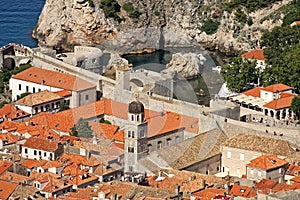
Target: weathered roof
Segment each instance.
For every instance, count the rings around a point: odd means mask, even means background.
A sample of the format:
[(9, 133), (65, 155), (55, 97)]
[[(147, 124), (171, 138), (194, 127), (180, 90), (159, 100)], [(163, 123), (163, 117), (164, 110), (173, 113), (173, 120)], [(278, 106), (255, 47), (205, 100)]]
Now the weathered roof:
[(266, 60), (266, 58), (264, 56), (264, 51), (261, 49), (255, 49), (257, 50), (253, 50), (242, 55), (243, 58), (253, 59), (260, 60)]
[(50, 152), (53, 152), (57, 150), (58, 148), (58, 143), (56, 141), (52, 141), (52, 143), (50, 140), (37, 138), (33, 137), (32, 137), (28, 139), (27, 140), (23, 145), (23, 147), (26, 147), (34, 149), (42, 150)]
[(30, 94), (17, 101), (16, 104), (29, 106), (33, 106), (49, 102), (63, 99), (64, 98), (54, 93), (47, 90), (45, 90), (40, 92)]
[(269, 137), (250, 134), (241, 133), (234, 137), (227, 140), (223, 145), (224, 146), (232, 147), (234, 148), (260, 152), (268, 154), (274, 154), (288, 157), (292, 157), (292, 154), (298, 152), (296, 151), (300, 149), (300, 147), (287, 141), (280, 139)]

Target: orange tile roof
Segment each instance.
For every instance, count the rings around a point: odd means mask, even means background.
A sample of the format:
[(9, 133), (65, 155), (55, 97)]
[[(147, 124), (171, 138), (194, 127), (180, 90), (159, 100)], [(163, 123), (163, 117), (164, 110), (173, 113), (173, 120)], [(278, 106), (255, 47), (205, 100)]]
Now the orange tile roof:
[(1, 134), (0, 135), (0, 140), (4, 142), (5, 140), (6, 142), (5, 141), (4, 145), (8, 144), (12, 144), (15, 143), (21, 139), (18, 137), (18, 136), (7, 133), (3, 133)]
[(11, 166), (12, 168), (13, 162), (1, 161), (0, 161), (0, 174), (5, 173), (3, 172), (7, 171)]
[(242, 55), (242, 58), (254, 59), (259, 60), (266, 60), (266, 58), (264, 56), (264, 51), (261, 49), (257, 49), (246, 53)]
[(217, 196), (221, 194), (223, 195), (226, 191), (225, 189), (209, 188), (202, 190), (198, 192), (192, 193), (191, 197), (192, 196), (198, 198), (202, 200), (209, 200), (213, 199)]
[(83, 156), (74, 154), (70, 154), (64, 153), (59, 159), (60, 162), (74, 163), (78, 165), (91, 166), (96, 166), (100, 164), (100, 163), (101, 162), (94, 157), (90, 157), (88, 160), (86, 156)]
[(293, 89), (293, 88), (287, 85), (280, 83), (276, 84), (275, 84), (262, 88), (262, 90), (270, 92), (280, 92)]
[(26, 147), (34, 149), (42, 150), (52, 152), (56, 151), (58, 148), (58, 143), (56, 141), (52, 141), (52, 143), (50, 140), (37, 138), (33, 137), (32, 137), (28, 139), (27, 140), (23, 145), (23, 147)]
[[(25, 117), (29, 117), (30, 115), (30, 114), (22, 110), (21, 110), (14, 106), (10, 104), (5, 104), (0, 110), (0, 117), (5, 118), (11, 119), (13, 120)], [(7, 117), (4, 117), (5, 116)]]
[(24, 183), (25, 180), (29, 180), (29, 177), (14, 173), (10, 172), (9, 173), (8, 171), (0, 175), (0, 179), (3, 180), (11, 181), (13, 182)]
[(268, 194), (273, 187), (278, 184), (278, 182), (273, 180), (263, 179), (255, 185), (255, 189), (259, 191), (260, 193), (264, 194)]
[(61, 73), (36, 67), (32, 67), (11, 77), (14, 79), (16, 79), (45, 85), (49, 86), (68, 90), (73, 91), (79, 91), (87, 89), (96, 87), (97, 86), (91, 84), (84, 80), (78, 77), (68, 74)]
[(44, 160), (40, 160), (28, 159), (24, 161), (24, 162), (20, 165), (29, 169), (31, 169), (35, 167), (38, 167), (46, 163), (48, 161)]
[(293, 99), (296, 96), (289, 96), (287, 97), (279, 98), (272, 101), (264, 105), (264, 107), (266, 107), (272, 109), (277, 110), (290, 107)]
[(272, 192), (276, 193), (279, 192), (283, 192), (287, 191), (292, 190), (291, 187), (293, 188), (294, 187), (285, 183), (279, 183), (272, 188)]
[(238, 196), (243, 197), (250, 198), (256, 196), (256, 190), (251, 188), (247, 186), (235, 185), (233, 185), (229, 193), (231, 195), (238, 197)]
[(62, 97), (66, 97), (71, 96), (72, 93), (70, 91), (66, 90), (60, 90), (62, 91), (54, 92), (54, 93)]
[(14, 191), (19, 184), (15, 183), (13, 183), (6, 181), (0, 180), (0, 199), (8, 199), (10, 196)]
[(116, 141), (124, 142), (124, 131), (118, 131), (119, 127), (115, 125), (108, 124), (102, 123), (93, 122), (89, 122), (89, 126), (90, 125), (93, 132), (99, 138), (104, 138), (102, 137), (109, 139), (113, 139)]
[[(105, 99), (106, 100), (97, 101), (93, 103), (60, 112), (54, 114), (42, 113), (34, 116), (28, 121), (32, 121), (38, 124), (43, 124), (48, 126), (51, 128), (67, 132), (70, 132), (70, 128), (81, 118), (87, 119), (92, 118), (96, 116), (100, 116), (105, 114), (115, 116), (124, 119), (128, 119), (128, 105), (123, 103)], [(145, 118), (148, 122), (148, 136), (151, 137), (182, 128), (189, 132), (197, 134), (199, 130), (198, 119), (196, 118), (183, 115), (179, 114), (173, 112), (165, 111), (163, 115), (158, 112), (145, 109)]]
[(9, 120), (4, 120), (0, 125), (0, 130), (7, 130), (7, 132), (12, 132), (17, 130), (17, 127), (20, 125), (16, 122), (8, 121)]
[(47, 90), (46, 90), (39, 92), (30, 94), (17, 101), (16, 104), (30, 106), (38, 105), (41, 104), (53, 101), (61, 100), (64, 99), (60, 96), (54, 93)]
[(300, 166), (292, 164), (290, 164), (286, 172), (287, 175), (292, 175), (293, 176), (297, 174), (300, 174)]
[(270, 155), (267, 154), (260, 156), (250, 161), (250, 163), (246, 165), (247, 167), (260, 168), (258, 169), (268, 170), (281, 167), (288, 164), (288, 162), (284, 160), (277, 157), (277, 155)]
[(259, 97), (260, 97), (260, 94), (261, 88), (257, 87), (258, 88), (251, 89), (247, 91), (241, 93), (248, 96)]
[(290, 180), (293, 181), (297, 183), (300, 183), (300, 175), (299, 175), (295, 176), (295, 177)]

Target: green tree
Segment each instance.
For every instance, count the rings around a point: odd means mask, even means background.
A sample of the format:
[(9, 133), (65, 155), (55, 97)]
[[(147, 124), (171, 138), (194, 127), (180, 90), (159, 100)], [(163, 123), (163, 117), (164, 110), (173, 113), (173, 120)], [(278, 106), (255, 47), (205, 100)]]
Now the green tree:
[(26, 92), (21, 94), (17, 97), (17, 100), (21, 99), (29, 95), (30, 94), (32, 94), (30, 92)]
[(224, 80), (227, 84), (227, 86), (231, 91), (236, 92), (240, 92), (251, 88), (253, 83), (257, 83), (258, 79), (260, 76), (259, 69), (256, 68), (256, 61), (253, 60), (243, 59), (240, 57), (237, 57), (233, 58), (231, 63), (226, 65), (222, 67), (221, 72), (223, 76)]
[(118, 14), (120, 11), (121, 7), (116, 0), (101, 0), (100, 3), (100, 7), (103, 11), (105, 15), (106, 18), (111, 18), (115, 19), (115, 20), (120, 22), (121, 18), (118, 15)]
[(5, 101), (1, 101), (0, 104), (0, 110), (5, 104), (9, 104), (9, 102)]
[(75, 135), (74, 136), (78, 135), (80, 137), (89, 138), (93, 137), (92, 133), (94, 132), (92, 130), (88, 123), (88, 121), (82, 118), (80, 118), (77, 123), (77, 124), (72, 127), (71, 130), (71, 135)]
[(209, 20), (204, 21), (203, 26), (202, 24), (201, 30), (205, 32), (206, 34), (210, 35), (216, 33), (218, 28), (220, 24), (220, 22), (216, 20), (211, 19), (207, 19)]
[(111, 124), (112, 123), (108, 120), (103, 119), (105, 118), (101, 118), (99, 121), (99, 123)]
[(58, 112), (59, 112), (70, 109), (70, 108), (67, 102), (63, 102), (61, 105), (61, 106)]
[(295, 96), (292, 101), (290, 108), (296, 115), (299, 120), (300, 116), (300, 96)]

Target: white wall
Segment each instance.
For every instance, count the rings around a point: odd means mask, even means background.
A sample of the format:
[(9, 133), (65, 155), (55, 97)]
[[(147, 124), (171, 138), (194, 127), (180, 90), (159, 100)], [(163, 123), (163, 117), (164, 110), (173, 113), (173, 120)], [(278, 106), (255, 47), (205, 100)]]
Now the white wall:
[[(63, 89), (53, 87), (40, 84), (29, 82), (12, 78), (10, 80), (10, 85), (9, 83), (10, 88), (12, 91), (12, 100), (16, 100), (17, 99), (17, 95), (19, 95), (23, 93), (27, 92), (26, 90), (26, 86), (28, 86), (28, 93), (29, 92), (33, 93), (33, 88), (35, 88), (35, 92), (39, 92), (39, 90), (41, 91), (46, 90), (50, 90), (48, 91), (55, 92), (60, 91)], [(21, 91), (19, 88), (19, 83), (21, 86)]]
[[(50, 160), (49, 157), (50, 159), (50, 154), (52, 154), (52, 160), (54, 160), (55, 156), (54, 152), (50, 152), (41, 150), (38, 150), (26, 147), (22, 147), (22, 152), (21, 154), (23, 158), (34, 159), (40, 160), (40, 156), (42, 160)], [(37, 152), (35, 156), (34, 154), (34, 150), (35, 151)], [(25, 153), (25, 149), (27, 149), (27, 153)], [(41, 156), (40, 154), (39, 152), (41, 152)]]

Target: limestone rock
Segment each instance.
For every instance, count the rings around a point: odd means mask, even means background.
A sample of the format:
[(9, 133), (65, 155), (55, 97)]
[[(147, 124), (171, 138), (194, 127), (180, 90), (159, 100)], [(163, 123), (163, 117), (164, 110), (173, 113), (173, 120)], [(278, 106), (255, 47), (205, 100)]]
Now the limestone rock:
[(194, 53), (184, 53), (186, 54), (179, 53), (175, 53), (177, 54), (173, 54), (172, 57), (171, 61), (166, 66), (167, 70), (173, 70), (177, 72), (182, 78), (188, 78), (197, 76), (200, 72), (200, 67), (205, 61), (206, 60), (204, 56), (200, 54), (198, 55)]

